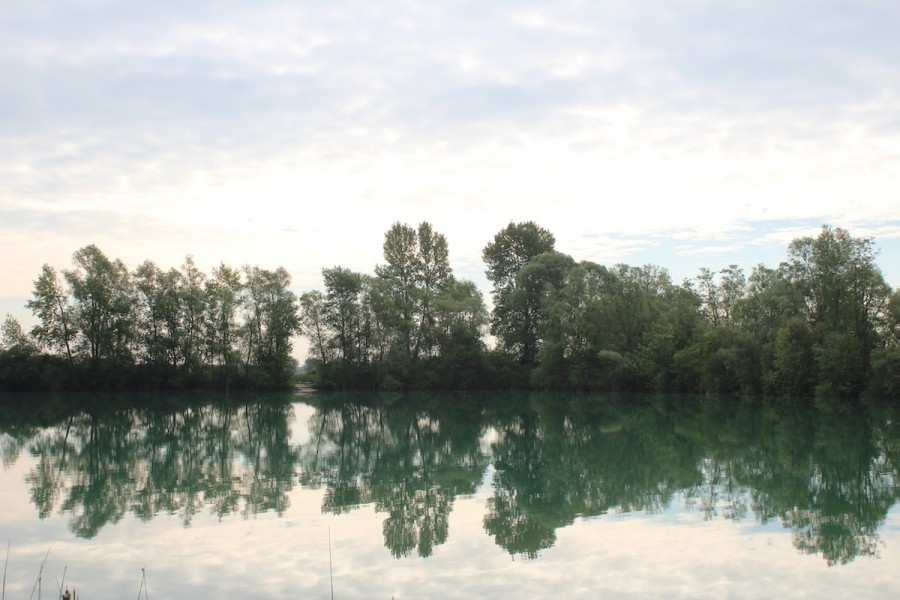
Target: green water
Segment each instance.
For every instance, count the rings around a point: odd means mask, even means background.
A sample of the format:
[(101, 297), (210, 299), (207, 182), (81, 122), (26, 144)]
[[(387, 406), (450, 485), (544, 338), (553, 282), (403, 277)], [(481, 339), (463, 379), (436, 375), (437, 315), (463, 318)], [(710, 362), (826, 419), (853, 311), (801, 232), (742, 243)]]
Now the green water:
[(47, 598), (63, 580), (85, 599), (136, 595), (143, 580), (156, 598), (235, 597), (332, 597), (340, 598), (551, 597), (897, 597), (900, 589), (893, 576), (900, 564), (900, 410), (872, 403), (851, 407), (837, 403), (743, 402), (734, 399), (579, 395), (284, 395), (253, 396), (99, 396), (75, 398), (78, 410), (67, 409), (74, 397), (3, 396), (0, 418), (3, 470), (0, 474), (0, 534), (10, 545), (6, 597), (28, 597), (49, 548), (40, 585)]

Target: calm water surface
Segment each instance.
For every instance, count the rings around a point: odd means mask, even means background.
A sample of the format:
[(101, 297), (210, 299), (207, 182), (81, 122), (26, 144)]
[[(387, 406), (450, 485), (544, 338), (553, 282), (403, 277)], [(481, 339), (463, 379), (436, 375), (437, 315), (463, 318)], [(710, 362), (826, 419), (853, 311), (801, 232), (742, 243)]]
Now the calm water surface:
[(5, 598), (28, 598), (47, 554), (40, 585), (44, 597), (53, 597), (61, 582), (85, 599), (134, 597), (144, 582), (154, 598), (331, 598), (361, 598), (434, 598), (511, 597), (627, 598), (898, 597), (900, 558), (900, 410), (871, 403), (849, 408), (841, 404), (745, 403), (732, 399), (566, 395), (313, 395), (230, 397), (100, 396), (79, 399), (79, 410), (63, 410), (59, 398), (0, 395), (0, 540), (10, 543)]

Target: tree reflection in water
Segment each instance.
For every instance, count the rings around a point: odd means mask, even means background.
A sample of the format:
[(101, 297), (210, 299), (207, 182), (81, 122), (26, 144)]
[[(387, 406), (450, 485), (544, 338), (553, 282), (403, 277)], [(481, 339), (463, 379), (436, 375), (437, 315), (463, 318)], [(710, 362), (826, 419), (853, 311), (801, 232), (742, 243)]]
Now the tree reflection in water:
[(23, 450), (37, 458), (27, 480), (40, 519), (59, 511), (71, 515), (70, 527), (77, 536), (91, 537), (129, 513), (147, 521), (158, 513), (177, 514), (186, 528), (197, 513), (206, 509), (219, 516), (287, 511), (292, 487), (324, 488), (322, 512), (338, 515), (367, 504), (384, 515), (384, 543), (394, 557), (429, 556), (450, 538), (449, 519), (456, 498), (475, 495), (490, 465), (494, 465), (482, 527), (510, 555), (532, 558), (556, 543), (557, 530), (578, 518), (616, 512), (661, 512), (680, 502), (706, 519), (778, 521), (792, 530), (796, 549), (821, 556), (830, 564), (847, 563), (859, 556), (876, 556), (881, 542), (877, 531), (900, 496), (898, 408), (869, 404), (753, 402), (713, 398), (592, 396), (588, 395), (468, 396), (464, 395), (378, 396), (321, 394), (311, 398), (315, 411), (308, 423), (308, 442), (291, 444), (292, 395), (239, 404), (183, 402), (174, 409), (142, 408), (87, 410), (36, 424), (7, 406), (0, 418), (3, 464), (9, 467)]
[(303, 450), (301, 461), (302, 484), (327, 486), (323, 512), (340, 513), (364, 503), (373, 503), (376, 511), (388, 513), (383, 525), (385, 545), (396, 558), (415, 553), (423, 557), (431, 556), (434, 547), (447, 541), (449, 516), (456, 496), (474, 494), (489, 461), (480, 444), (484, 429), (480, 405), (464, 397), (444, 398), (432, 396), (371, 399), (361, 404), (355, 396), (328, 396), (319, 407), (319, 414), (310, 421), (311, 443)]
[(57, 510), (71, 515), (70, 528), (79, 537), (93, 538), (106, 524), (115, 523), (129, 512), (146, 521), (159, 513), (178, 514), (184, 525), (189, 526), (194, 515), (208, 506), (220, 517), (232, 513), (252, 514), (271, 509), (281, 514), (287, 509), (296, 455), (289, 445), (288, 421), (293, 407), (284, 398), (249, 404), (189, 404), (173, 411), (143, 408), (91, 410), (71, 416), (56, 425), (41, 428), (26, 446), (38, 461), (27, 477), (40, 518), (45, 518)]

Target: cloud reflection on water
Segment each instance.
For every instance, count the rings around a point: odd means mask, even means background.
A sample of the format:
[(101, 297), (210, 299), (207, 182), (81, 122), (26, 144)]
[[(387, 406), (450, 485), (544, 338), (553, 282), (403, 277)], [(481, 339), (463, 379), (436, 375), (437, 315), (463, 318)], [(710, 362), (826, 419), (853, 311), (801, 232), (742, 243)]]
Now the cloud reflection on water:
[[(337, 597), (598, 597), (696, 597), (825, 596), (865, 589), (867, 598), (897, 594), (891, 576), (900, 545), (896, 501), (896, 422), (875, 408), (845, 414), (838, 409), (751, 407), (729, 401), (657, 399), (634, 403), (575, 396), (486, 405), (465, 398), (395, 399), (385, 404), (328, 398), (314, 407), (303, 404), (233, 407), (222, 413), (208, 405), (169, 413), (139, 412), (136, 422), (119, 416), (107, 422), (95, 415), (86, 430), (64, 424), (29, 434), (29, 427), (8, 425), (3, 444), (27, 449), (4, 472), (4, 530), (13, 541), (11, 568), (17, 588), (25, 588), (48, 546), (53, 546), (47, 573), (67, 572), (90, 597), (119, 597), (140, 582), (140, 568), (148, 564), (149, 582), (159, 597), (210, 595), (327, 597), (330, 529)], [(547, 533), (547, 540), (517, 537), (516, 522)], [(55, 495), (41, 522), (35, 520), (35, 502)], [(64, 472), (62, 486), (41, 487), (42, 476)], [(154, 423), (177, 424), (154, 439)], [(178, 475), (159, 472), (159, 461), (171, 463)], [(104, 473), (90, 471), (90, 464), (103, 465)], [(115, 454), (127, 467), (107, 462)], [(90, 497), (100, 503), (73, 505)], [(78, 524), (99, 517), (88, 529)], [(433, 538), (434, 526), (447, 534)], [(842, 494), (850, 504), (834, 504)], [(864, 558), (871, 549), (880, 559)]]

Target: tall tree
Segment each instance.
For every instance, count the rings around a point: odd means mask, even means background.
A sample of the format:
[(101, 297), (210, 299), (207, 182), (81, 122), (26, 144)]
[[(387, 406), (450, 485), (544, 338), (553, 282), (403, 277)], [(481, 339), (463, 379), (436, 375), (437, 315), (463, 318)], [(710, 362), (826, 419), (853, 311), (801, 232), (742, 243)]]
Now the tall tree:
[(180, 294), (181, 274), (175, 269), (164, 273), (154, 262), (147, 260), (134, 271), (134, 281), (138, 308), (137, 324), (140, 349), (149, 364), (177, 366), (179, 351), (178, 347), (181, 330)]
[(192, 256), (187, 255), (181, 269), (182, 283), (180, 287), (179, 302), (181, 317), (180, 353), (184, 364), (189, 374), (195, 374), (200, 367), (202, 360), (203, 324), (204, 313), (206, 306), (206, 297), (204, 287), (206, 276), (196, 265)]
[(546, 294), (542, 308), (545, 315), (545, 324), (543, 328), (543, 344), (539, 353), (540, 364), (533, 375), (534, 384), (540, 387), (573, 387), (584, 388), (595, 387), (601, 378), (600, 351), (612, 352), (608, 332), (609, 326), (605, 315), (610, 295), (615, 288), (615, 277), (605, 266), (585, 261), (578, 264), (573, 264), (566, 274), (563, 284), (555, 293)]
[(412, 355), (417, 356), (421, 353), (432, 354), (437, 346), (436, 321), (434, 306), (435, 298), (450, 288), (453, 283), (452, 271), (449, 265), (449, 255), (448, 246), (445, 236), (434, 231), (430, 223), (422, 222), (417, 231), (418, 249), (417, 255), (419, 267), (418, 279), (419, 297), (419, 326)]
[(518, 285), (517, 278), (520, 270), (537, 256), (554, 250), (555, 239), (552, 233), (531, 221), (520, 223), (512, 223), (496, 234), (492, 242), (485, 246), (482, 255), (487, 267), (486, 276), (493, 283), (492, 297), (494, 305), (491, 320), (491, 333), (497, 337), (502, 347), (514, 353), (522, 364), (532, 364), (536, 356), (536, 346), (522, 342), (537, 338), (538, 314), (526, 303), (522, 303), (522, 297), (515, 294)]
[(300, 325), (303, 333), (310, 341), (312, 355), (318, 362), (320, 367), (326, 366), (330, 361), (334, 353), (330, 345), (330, 331), (326, 322), (325, 296), (320, 292), (315, 290), (301, 294), (299, 299), (300, 309)]
[(178, 269), (170, 268), (169, 270), (158, 274), (158, 286), (160, 295), (158, 308), (163, 327), (163, 345), (166, 351), (167, 363), (176, 368), (182, 358), (182, 341), (185, 336), (183, 321), (183, 303), (184, 297), (183, 293), (185, 282), (184, 276)]
[(388, 293), (389, 304), (384, 307), (390, 311), (384, 316), (388, 326), (396, 332), (396, 342), (407, 362), (412, 359), (418, 327), (417, 316), (417, 307), (419, 300), (418, 279), (421, 266), (418, 257), (418, 247), (416, 233), (413, 227), (397, 222), (385, 234), (383, 249), (385, 264), (376, 267), (376, 275), (387, 284), (386, 289)]
[(739, 327), (755, 336), (762, 344), (770, 341), (789, 313), (788, 294), (787, 289), (788, 283), (782, 270), (770, 269), (761, 264), (754, 267), (748, 280), (745, 294), (735, 302), (733, 310), (735, 320)]
[(76, 269), (64, 271), (64, 275), (70, 286), (76, 305), (75, 313), (84, 351), (94, 364), (105, 359), (116, 362), (126, 362), (131, 360), (131, 345), (133, 340), (135, 307), (132, 281), (130, 275), (122, 260), (109, 260), (97, 246), (92, 244), (75, 252), (73, 256)]
[(296, 295), (288, 289), (291, 281), (289, 273), (282, 267), (272, 271), (254, 267), (245, 267), (246, 285), (246, 306), (247, 364), (261, 367), (269, 379), (268, 383), (278, 386), (287, 384), (290, 375), (292, 342), (292, 336), (298, 332), (300, 324), (297, 309)]
[(564, 288), (568, 274), (575, 265), (574, 261), (570, 256), (556, 252), (547, 252), (536, 257), (527, 263), (518, 271), (514, 286), (507, 296), (507, 307), (521, 318), (507, 322), (505, 329), (504, 345), (515, 352), (522, 364), (531, 365), (536, 362), (547, 334), (548, 320), (548, 307), (556, 303), (560, 292)]
[[(890, 290), (875, 262), (876, 250), (871, 238), (854, 238), (843, 229), (824, 226), (817, 238), (807, 237), (796, 239), (790, 244), (788, 266), (792, 284), (803, 299), (806, 316), (813, 327), (817, 343), (822, 349), (818, 355), (819, 393), (847, 396), (857, 394), (866, 383), (872, 352), (878, 342), (878, 333), (890, 295)], [(836, 362), (841, 363), (842, 348), (859, 356), (859, 361), (850, 366), (843, 364), (836, 370)]]
[(615, 306), (611, 315), (612, 321), (616, 326), (620, 345), (618, 350), (624, 353), (636, 353), (645, 341), (645, 337), (662, 317), (668, 294), (672, 287), (672, 282), (667, 270), (656, 265), (649, 264), (642, 267), (636, 267), (620, 264), (614, 268), (617, 285)]
[(483, 384), (481, 373), (486, 350), (483, 340), (483, 331), (488, 321), (488, 315), (481, 295), (474, 283), (470, 281), (456, 281), (436, 297), (434, 303), (436, 321), (435, 326), (438, 345), (438, 362), (440, 374), (432, 385), (445, 389), (471, 389)]
[(205, 309), (206, 341), (206, 353), (210, 362), (224, 367), (226, 374), (230, 373), (231, 369), (236, 362), (236, 349), (238, 338), (238, 329), (237, 314), (240, 304), (243, 287), (240, 270), (221, 264), (212, 270), (212, 277), (205, 282), (206, 305)]
[(32, 299), (25, 304), (39, 320), (39, 324), (32, 329), (31, 334), (43, 348), (48, 348), (51, 352), (64, 353), (70, 362), (73, 357), (73, 347), (78, 333), (74, 322), (75, 316), (73, 308), (69, 302), (69, 296), (64, 290), (55, 270), (51, 266), (44, 264), (40, 275), (34, 284)]
[(388, 311), (383, 320), (396, 332), (396, 343), (407, 362), (413, 361), (424, 355), (430, 355), (435, 352), (437, 345), (434, 305), (435, 298), (452, 284), (453, 280), (448, 257), (447, 239), (426, 222), (421, 223), (417, 230), (398, 221), (386, 233), (383, 247), (385, 263), (376, 267), (376, 275), (386, 284), (383, 289), (387, 294), (388, 304), (384, 306)]
[(334, 267), (322, 271), (326, 291), (323, 307), (325, 315), (323, 321), (333, 333), (330, 345), (335, 350), (338, 360), (348, 365), (357, 365), (362, 363), (365, 357), (359, 343), (359, 333), (362, 328), (361, 315), (363, 311), (361, 305), (361, 296), (363, 289), (363, 276), (346, 268)]
[(732, 319), (732, 314), (735, 303), (745, 295), (747, 285), (743, 270), (733, 264), (720, 272), (717, 279), (715, 273), (706, 268), (701, 268), (699, 274), (695, 279), (700, 296), (703, 300), (702, 309), (705, 317), (714, 325), (730, 323)]

